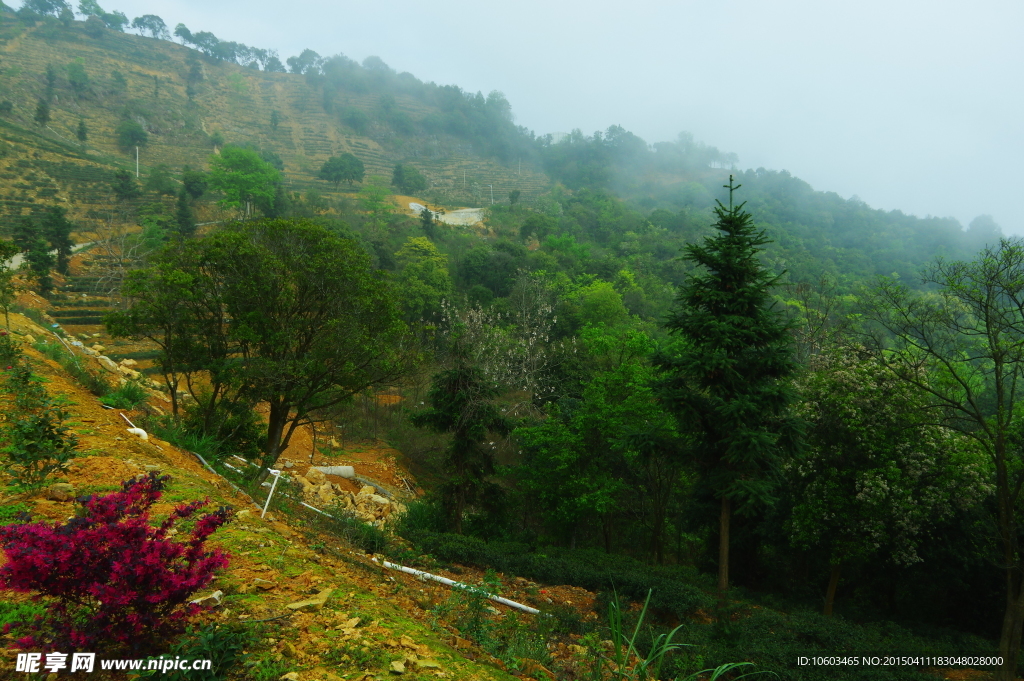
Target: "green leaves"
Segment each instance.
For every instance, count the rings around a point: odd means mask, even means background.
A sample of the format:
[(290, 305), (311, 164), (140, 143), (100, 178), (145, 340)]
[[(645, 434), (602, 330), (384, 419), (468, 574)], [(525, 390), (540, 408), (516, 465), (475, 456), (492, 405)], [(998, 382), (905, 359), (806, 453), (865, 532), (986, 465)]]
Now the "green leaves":
[(209, 183), (211, 188), (221, 191), (224, 195), (220, 205), (246, 211), (246, 204), (255, 203), (271, 207), (274, 201), (276, 186), (280, 181), (280, 173), (269, 163), (262, 160), (256, 151), (232, 145), (222, 147), (220, 154), (215, 154), (210, 157)]
[(730, 180), (730, 205), (716, 207), (718, 234), (686, 247), (683, 258), (702, 268), (687, 277), (677, 299), (677, 307), (665, 326), (682, 340), (674, 352), (659, 354), (655, 361), (665, 374), (661, 387), (663, 398), (679, 419), (682, 430), (696, 434), (700, 466), (705, 481), (716, 493), (741, 501), (772, 502), (778, 455), (793, 441), (797, 428), (786, 412), (794, 396), (789, 380), (796, 370), (791, 337), (785, 319), (774, 309), (770, 291), (777, 279), (758, 262), (759, 246), (768, 242), (763, 232), (754, 227), (752, 216), (731, 201), (733, 186)]

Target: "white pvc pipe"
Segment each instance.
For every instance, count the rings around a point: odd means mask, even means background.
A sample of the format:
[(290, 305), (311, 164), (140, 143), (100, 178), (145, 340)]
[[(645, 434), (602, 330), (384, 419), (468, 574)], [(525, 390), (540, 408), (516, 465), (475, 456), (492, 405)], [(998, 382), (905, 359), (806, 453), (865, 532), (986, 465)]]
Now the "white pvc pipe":
[(280, 478), (281, 474), (281, 470), (269, 469), (269, 471), (274, 477), (274, 481), (272, 485), (261, 514), (261, 518), (265, 517), (270, 502), (276, 487), (276, 485)]
[[(443, 577), (412, 568), (407, 567), (385, 561), (382, 561), (382, 565), (386, 568), (395, 570), (441, 583), (452, 587), (470, 591), (479, 591), (479, 587), (475, 587)], [(532, 614), (540, 614), (539, 610), (493, 594), (488, 594), (489, 599), (498, 603)]]

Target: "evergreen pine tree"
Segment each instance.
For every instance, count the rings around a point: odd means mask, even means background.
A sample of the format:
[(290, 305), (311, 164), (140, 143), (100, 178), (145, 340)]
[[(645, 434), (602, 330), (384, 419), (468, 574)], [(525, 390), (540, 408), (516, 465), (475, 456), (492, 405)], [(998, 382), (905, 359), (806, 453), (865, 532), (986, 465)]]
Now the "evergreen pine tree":
[(62, 274), (68, 274), (70, 259), (75, 242), (69, 237), (75, 225), (67, 219), (65, 207), (53, 206), (48, 211), (43, 220), (43, 235), (49, 243), (49, 248), (56, 251), (56, 262), (55, 269)]
[(46, 125), (50, 120), (50, 108), (48, 102), (41, 98), (38, 102), (34, 115), (34, 121), (41, 126)]
[(793, 396), (790, 380), (796, 369), (791, 339), (785, 318), (773, 308), (770, 288), (779, 280), (761, 265), (756, 255), (768, 239), (754, 226), (752, 216), (732, 201), (737, 188), (730, 175), (728, 208), (719, 202), (716, 210), (718, 235), (687, 246), (683, 258), (705, 270), (691, 275), (684, 282), (666, 327), (683, 341), (675, 353), (660, 353), (654, 360), (665, 375), (661, 386), (663, 402), (676, 414), (682, 429), (694, 434), (694, 451), (704, 488), (720, 499), (719, 596), (722, 604), (729, 584), (729, 525), (734, 503), (738, 513), (749, 512), (761, 504), (771, 504), (780, 457), (795, 445), (798, 428), (787, 412)]
[(138, 197), (141, 193), (138, 183), (133, 175), (129, 171), (119, 169), (115, 171), (112, 185), (112, 189), (118, 201), (127, 201)]
[(46, 240), (39, 235), (26, 253), (25, 259), (33, 276), (37, 281), (39, 292), (44, 295), (48, 294), (53, 288), (53, 283), (50, 271), (54, 264), (54, 257), (48, 249)]
[(38, 228), (30, 217), (22, 217), (22, 219), (14, 229), (12, 237), (13, 241), (18, 247), (22, 253), (29, 252), (39, 236)]
[(184, 185), (178, 193), (176, 204), (175, 221), (178, 233), (185, 239), (194, 235), (196, 230), (196, 223), (189, 199), (189, 193)]
[(432, 241), (436, 240), (436, 230), (435, 221), (432, 213), (429, 208), (425, 207), (421, 212), (421, 226), (425, 236)]
[(88, 138), (88, 132), (86, 124), (84, 119), (80, 119), (77, 129), (76, 133), (78, 140), (84, 144)]

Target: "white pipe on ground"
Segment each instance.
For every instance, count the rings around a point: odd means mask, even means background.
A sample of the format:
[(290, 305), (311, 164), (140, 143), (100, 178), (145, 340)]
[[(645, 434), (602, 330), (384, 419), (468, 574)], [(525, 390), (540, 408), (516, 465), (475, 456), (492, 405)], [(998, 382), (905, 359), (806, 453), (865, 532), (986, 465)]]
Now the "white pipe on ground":
[[(402, 572), (441, 583), (452, 587), (470, 591), (479, 591), (478, 587), (475, 587), (443, 577), (412, 568), (407, 567), (385, 561), (381, 562), (385, 568), (397, 570)], [(496, 602), (519, 610), (531, 614), (540, 614), (539, 610), (493, 594), (488, 594), (489, 599)]]
[(274, 476), (274, 481), (272, 485), (261, 514), (261, 518), (265, 517), (271, 500), (281, 475), (281, 470), (269, 469), (270, 474)]

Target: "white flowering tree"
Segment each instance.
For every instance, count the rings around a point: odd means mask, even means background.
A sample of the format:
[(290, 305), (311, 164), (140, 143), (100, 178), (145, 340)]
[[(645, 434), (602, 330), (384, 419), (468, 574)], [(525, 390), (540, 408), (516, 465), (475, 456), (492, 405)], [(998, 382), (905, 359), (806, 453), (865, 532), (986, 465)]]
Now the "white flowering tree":
[(925, 394), (912, 385), (899, 379), (881, 363), (861, 351), (847, 349), (813, 357), (810, 373), (801, 381), (802, 400), (799, 409), (808, 426), (805, 450), (785, 467), (795, 502), (790, 521), (790, 539), (797, 547), (824, 549), (830, 556), (831, 572), (823, 614), (831, 615), (842, 566), (846, 561), (884, 554), (898, 565), (920, 562), (916, 549), (926, 537), (930, 525), (979, 502), (992, 492), (982, 452), (975, 441), (962, 434), (936, 423)]
[(552, 293), (541, 278), (525, 274), (514, 284), (507, 311), (499, 312), (477, 306), (460, 309), (445, 301), (442, 306), (442, 334), (449, 341), (457, 328), (460, 344), (467, 356), (467, 361), (480, 369), (488, 381), (498, 389), (507, 405), (505, 410), (511, 417), (533, 413), (535, 402), (551, 400), (557, 390), (556, 376), (559, 367), (576, 352), (575, 339), (554, 340), (552, 331), (557, 321)]

